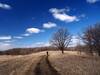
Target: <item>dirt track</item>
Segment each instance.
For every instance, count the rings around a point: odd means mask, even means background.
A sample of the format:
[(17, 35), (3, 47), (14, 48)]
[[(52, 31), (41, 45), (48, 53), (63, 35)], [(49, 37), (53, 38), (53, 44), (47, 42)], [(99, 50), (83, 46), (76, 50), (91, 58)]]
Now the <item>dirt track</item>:
[[(38, 55), (40, 54), (36, 55), (33, 54), (29, 55), (21, 56), (17, 56), (13, 57), (12, 55), (9, 59), (4, 59), (0, 58), (0, 75), (60, 75), (56, 72), (57, 71), (53, 69), (53, 68), (46, 57), (47, 56), (43, 54), (41, 55), (42, 54)], [(4, 56), (4, 58), (7, 58), (9, 56)]]
[(38, 64), (35, 70), (36, 75), (60, 75), (51, 65), (48, 59), (49, 58), (45, 56), (44, 55)]

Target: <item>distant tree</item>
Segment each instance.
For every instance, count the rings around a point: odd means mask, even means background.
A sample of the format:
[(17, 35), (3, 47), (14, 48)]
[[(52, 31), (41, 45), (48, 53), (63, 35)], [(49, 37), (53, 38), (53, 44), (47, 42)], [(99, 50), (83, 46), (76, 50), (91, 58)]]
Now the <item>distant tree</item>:
[(76, 37), (77, 41), (75, 49), (76, 50), (79, 52), (77, 53), (81, 55), (82, 49), (83, 51), (81, 43), (80, 40), (81, 42), (80, 33), (78, 37), (77, 35), (77, 39)]
[(99, 23), (97, 24), (96, 24), (93, 26), (88, 27), (83, 34), (83, 37), (82, 37), (84, 41), (84, 42), (87, 46), (90, 53), (93, 54), (93, 51), (97, 52), (100, 57), (100, 23)]
[(68, 47), (68, 46), (71, 41), (71, 36), (68, 31), (67, 29), (61, 28), (59, 29), (58, 30), (56, 33), (55, 32), (50, 42), (52, 45), (53, 46), (57, 47), (58, 49), (62, 51), (62, 53), (64, 53), (64, 49)]
[(92, 36), (93, 31), (93, 27), (91, 26), (90, 26), (87, 28), (86, 29), (83, 33), (83, 34), (82, 38), (87, 47), (87, 52), (91, 54), (92, 56), (93, 52), (93, 34)]
[(100, 23), (97, 24), (96, 23), (93, 29), (92, 36), (93, 34), (93, 40), (94, 48), (97, 52), (100, 57)]

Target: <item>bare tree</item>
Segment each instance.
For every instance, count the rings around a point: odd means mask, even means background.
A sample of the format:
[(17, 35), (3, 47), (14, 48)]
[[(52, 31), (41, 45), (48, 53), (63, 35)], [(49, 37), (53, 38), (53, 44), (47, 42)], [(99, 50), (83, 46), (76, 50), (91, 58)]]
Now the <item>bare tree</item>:
[(77, 38), (77, 43), (75, 44), (77, 44), (75, 48), (75, 50), (77, 50), (79, 52), (77, 53), (81, 55), (82, 51), (82, 46), (80, 40), (81, 42), (80, 33), (79, 36), (77, 36), (76, 40)]
[(100, 23), (99, 23), (94, 26), (92, 31), (94, 32), (92, 32), (93, 38), (94, 49), (98, 54), (100, 57)]
[(50, 42), (53, 46), (57, 47), (58, 49), (62, 51), (62, 53), (64, 53), (64, 49), (68, 47), (68, 46), (71, 41), (71, 36), (68, 31), (67, 29), (62, 28), (58, 29), (58, 31), (56, 33), (55, 32)]
[(93, 34), (92, 36), (93, 31), (93, 27), (91, 26), (89, 26), (83, 33), (83, 34), (82, 38), (87, 47), (87, 52), (91, 54), (92, 56), (93, 52)]
[(83, 34), (84, 34), (82, 38), (83, 38), (84, 42), (87, 46), (89, 50), (89, 51), (92, 55), (94, 51), (97, 52), (100, 57), (100, 23), (99, 23), (97, 24), (96, 24), (93, 26), (88, 27)]

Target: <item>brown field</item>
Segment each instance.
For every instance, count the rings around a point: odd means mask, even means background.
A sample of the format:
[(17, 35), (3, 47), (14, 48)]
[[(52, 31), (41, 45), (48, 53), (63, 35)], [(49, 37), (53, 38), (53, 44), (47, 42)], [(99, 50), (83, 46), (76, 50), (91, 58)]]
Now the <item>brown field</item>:
[(95, 57), (83, 55), (78, 55), (77, 52), (67, 52), (67, 50), (63, 56), (61, 53), (61, 52), (52, 53), (49, 58), (50, 61), (54, 67), (55, 69), (56, 67), (56, 70), (60, 73), (62, 74), (60, 75), (100, 75), (100, 58), (99, 57)]
[[(100, 75), (100, 59), (99, 57), (95, 57), (83, 55), (78, 55), (77, 52), (73, 51), (75, 52), (70, 51), (66, 51), (65, 54), (61, 54), (61, 52), (59, 51), (49, 51), (49, 60), (51, 64), (60, 74), (61, 75)], [(36, 75), (35, 71), (38, 63), (39, 63), (41, 59), (40, 67), (39, 65), (40, 69), (42, 69), (43, 67), (42, 73), (43, 71), (46, 72), (46, 71), (43, 70), (47, 70), (50, 71), (48, 65), (44, 59), (42, 60), (44, 61), (41, 60), (43, 56), (46, 55), (46, 52), (38, 52), (40, 53), (35, 53), (27, 55), (19, 55), (15, 56), (7, 55), (1, 55), (0, 58), (0, 75)], [(37, 74), (40, 75), (50, 75), (50, 73), (48, 74)]]
[(43, 54), (41, 53), (38, 54), (34, 53), (35, 54), (26, 55), (22, 55), (14, 56), (6, 55), (0, 56), (0, 75), (35, 75), (34, 72), (34, 70), (37, 64), (41, 58)]

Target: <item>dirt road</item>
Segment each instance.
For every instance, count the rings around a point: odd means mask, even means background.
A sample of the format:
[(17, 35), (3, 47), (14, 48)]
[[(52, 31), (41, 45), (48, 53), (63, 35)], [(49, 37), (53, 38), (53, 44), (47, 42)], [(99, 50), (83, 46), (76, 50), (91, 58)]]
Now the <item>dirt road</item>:
[(60, 75), (51, 65), (48, 59), (49, 58), (45, 56), (44, 55), (38, 64), (35, 70), (36, 75)]
[[(29, 55), (21, 56), (13, 56), (15, 57), (12, 56), (8, 59), (4, 59), (0, 58), (0, 75), (60, 75), (56, 72), (57, 71), (53, 69), (53, 68), (46, 57), (46, 55), (42, 54), (44, 55), (38, 54), (35, 55), (33, 54)], [(5, 56), (2, 58), (6, 58), (9, 56)]]

